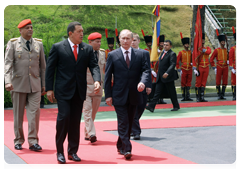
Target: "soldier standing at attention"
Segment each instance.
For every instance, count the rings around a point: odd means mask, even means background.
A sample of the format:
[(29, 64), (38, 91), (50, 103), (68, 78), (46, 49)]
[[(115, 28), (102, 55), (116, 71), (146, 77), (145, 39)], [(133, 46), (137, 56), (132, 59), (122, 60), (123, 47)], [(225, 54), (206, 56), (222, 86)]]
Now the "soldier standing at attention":
[[(93, 143), (97, 141), (96, 132), (94, 124), (94, 120), (99, 107), (101, 102), (103, 91), (101, 86), (99, 93), (95, 94), (94, 91), (95, 86), (94, 85), (94, 81), (91, 73), (88, 67), (87, 72), (87, 87), (86, 100), (84, 101), (83, 108), (83, 115), (85, 123), (85, 140), (89, 140), (92, 144)], [(94, 54), (99, 66), (101, 75), (101, 84), (103, 84), (103, 75), (105, 72), (105, 50), (101, 49), (100, 50), (102, 36), (100, 33), (97, 32), (90, 34), (88, 38), (89, 42), (89, 43), (93, 48)]]
[[(229, 54), (229, 68), (231, 71), (231, 82), (232, 88), (233, 100), (236, 100), (236, 45), (232, 47), (231, 48)], [(234, 27), (232, 27), (233, 31), (233, 35), (236, 42), (236, 33)]]
[(105, 59), (107, 62), (108, 53), (114, 50), (113, 48), (114, 46), (114, 37), (108, 37), (108, 30), (106, 27), (105, 32), (107, 40), (108, 46), (109, 49), (105, 50), (105, 55), (106, 53)]
[[(202, 51), (201, 55), (200, 55), (198, 60), (196, 62), (193, 58), (193, 69), (196, 76), (196, 78), (195, 89), (197, 102), (206, 102), (208, 101), (204, 99), (204, 93), (207, 81), (207, 80), (209, 73), (209, 56), (211, 53), (211, 48), (207, 46), (208, 47), (204, 47), (205, 41), (205, 33), (202, 33)], [(197, 69), (197, 64), (198, 66), (198, 72)]]
[[(182, 43), (184, 47), (184, 50), (180, 51), (177, 57), (177, 60), (176, 67), (181, 76), (181, 83), (182, 97), (183, 97), (181, 101), (193, 101), (190, 97), (190, 90), (192, 78), (192, 59), (191, 50), (189, 50), (189, 44), (190, 38), (187, 37), (183, 38), (182, 34), (180, 31), (181, 39)], [(182, 66), (181, 64), (181, 68), (179, 63), (181, 60)]]
[[(219, 35), (217, 28), (216, 31), (220, 45), (222, 46), (214, 50), (213, 54), (212, 54), (210, 59), (210, 63), (212, 67), (215, 71), (216, 77), (216, 87), (218, 96), (218, 100), (225, 99), (225, 93), (226, 87), (228, 83), (228, 55), (227, 50), (225, 47), (225, 35), (223, 34)], [(220, 87), (221, 83), (221, 79), (222, 81), (222, 91)], [(214, 59), (216, 58), (217, 63), (215, 65)]]
[(45, 55), (43, 49), (43, 45), (40, 39), (32, 38), (33, 30), (32, 22), (29, 18), (20, 22), (18, 26), (21, 36), (17, 38), (10, 39), (7, 45), (5, 56), (5, 75), (4, 73), (5, 81), (5, 87), (7, 91), (10, 91), (13, 105), (14, 123), (14, 129), (15, 137), (14, 142), (16, 150), (21, 150), (22, 146), (25, 141), (23, 130), (23, 119), (25, 106), (26, 106), (28, 122), (28, 137), (29, 149), (35, 151), (43, 150), (38, 143), (39, 140), (38, 135), (39, 125), (40, 107), (41, 93), (45, 93), (45, 70), (46, 66), (45, 59)]

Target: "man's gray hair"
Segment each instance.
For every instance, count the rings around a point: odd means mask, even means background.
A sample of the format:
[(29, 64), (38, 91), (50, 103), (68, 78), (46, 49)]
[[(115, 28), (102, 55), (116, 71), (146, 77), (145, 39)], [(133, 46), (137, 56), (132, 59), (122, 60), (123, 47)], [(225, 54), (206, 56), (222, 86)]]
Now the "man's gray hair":
[(132, 38), (133, 38), (133, 34), (130, 30), (126, 29), (125, 29), (121, 31), (119, 37), (121, 37), (122, 32), (129, 32), (130, 33)]

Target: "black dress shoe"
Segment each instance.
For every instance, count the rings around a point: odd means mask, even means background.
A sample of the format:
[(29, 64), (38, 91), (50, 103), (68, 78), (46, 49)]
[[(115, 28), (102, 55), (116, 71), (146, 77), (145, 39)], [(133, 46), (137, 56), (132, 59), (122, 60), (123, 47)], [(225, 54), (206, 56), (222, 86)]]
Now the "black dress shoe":
[(38, 151), (42, 150), (41, 146), (37, 145), (39, 144), (35, 144), (30, 147), (28, 148), (33, 151)]
[(15, 147), (16, 150), (22, 150), (22, 144), (16, 144)]
[(135, 140), (140, 140), (140, 135), (138, 135), (140, 134), (136, 135), (132, 138)]
[(77, 161), (81, 161), (81, 159), (76, 155), (78, 154), (69, 154), (68, 157), (69, 160)]
[(125, 159), (128, 160), (132, 157), (132, 156), (131, 152), (126, 152), (124, 155)]
[(154, 112), (154, 108), (153, 110), (150, 106), (146, 106), (146, 109), (150, 111), (150, 112)]
[(57, 158), (58, 162), (62, 164), (66, 163), (66, 161), (64, 156), (65, 155), (61, 153), (57, 153)]
[(91, 142), (92, 143), (93, 143), (97, 141), (97, 139), (95, 135), (91, 135), (89, 138), (89, 139)]
[(178, 111), (180, 109), (178, 108), (174, 108), (170, 111)]
[(85, 137), (85, 140), (89, 140), (89, 138)]

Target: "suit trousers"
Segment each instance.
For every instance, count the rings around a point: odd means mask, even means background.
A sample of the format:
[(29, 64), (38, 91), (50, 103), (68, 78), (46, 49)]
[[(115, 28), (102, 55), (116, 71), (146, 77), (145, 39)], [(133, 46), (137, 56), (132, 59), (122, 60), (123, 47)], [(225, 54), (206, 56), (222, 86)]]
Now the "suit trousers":
[(164, 92), (163, 90), (165, 85), (165, 89), (166, 88), (171, 100), (172, 104), (173, 104), (173, 108), (180, 108), (177, 98), (177, 95), (174, 81), (169, 82), (165, 83), (162, 82), (161, 79), (157, 82), (155, 91), (153, 99), (149, 104), (148, 106), (149, 106), (154, 109), (155, 109), (155, 107), (160, 97)]
[(137, 106), (136, 112), (134, 118), (132, 126), (132, 131), (133, 135), (139, 135), (141, 134), (141, 130), (139, 121), (145, 109), (147, 102), (148, 95), (146, 93), (142, 93), (143, 101), (143, 103)]
[(85, 137), (88, 138), (92, 135), (96, 135), (96, 131), (95, 129), (94, 122), (96, 115), (97, 112), (101, 102), (102, 96), (86, 96), (86, 99), (83, 104), (83, 114), (85, 125)]
[(41, 92), (30, 93), (26, 93), (14, 92), (12, 90), (11, 95), (13, 105), (14, 123), (14, 131), (15, 135), (14, 144), (23, 144), (25, 141), (23, 130), (23, 121), (25, 106), (26, 106), (27, 117), (28, 121), (28, 140), (29, 146), (31, 146), (38, 143), (39, 138), (38, 137), (39, 126), (40, 108)]
[(191, 87), (192, 75), (192, 69), (189, 70), (181, 69), (182, 70), (181, 81), (181, 87)]
[(221, 85), (221, 81), (222, 79), (222, 84), (223, 86), (227, 86), (228, 82), (228, 67), (223, 68), (217, 65), (217, 69), (216, 80), (216, 86), (220, 86)]
[(132, 125), (135, 113), (136, 113), (137, 105), (134, 105), (130, 104), (129, 99), (125, 105), (114, 105), (115, 110), (117, 114), (118, 126), (118, 135), (119, 135), (117, 143), (117, 148), (121, 150), (123, 150), (123, 152), (131, 152), (132, 148), (132, 146), (130, 140), (130, 135), (132, 127)]
[(63, 144), (67, 135), (68, 135), (68, 154), (73, 154), (77, 153), (79, 145), (80, 131), (80, 125), (82, 113), (83, 102), (80, 98), (77, 88), (73, 96), (70, 100), (66, 100), (58, 99), (57, 98), (58, 112), (56, 127), (56, 144), (57, 152), (60, 153), (64, 153), (64, 151)]
[(198, 87), (206, 87), (207, 80), (209, 73), (209, 67), (204, 67), (206, 68), (201, 67), (197, 68), (199, 69), (200, 75), (198, 76), (196, 76), (196, 81), (195, 86)]

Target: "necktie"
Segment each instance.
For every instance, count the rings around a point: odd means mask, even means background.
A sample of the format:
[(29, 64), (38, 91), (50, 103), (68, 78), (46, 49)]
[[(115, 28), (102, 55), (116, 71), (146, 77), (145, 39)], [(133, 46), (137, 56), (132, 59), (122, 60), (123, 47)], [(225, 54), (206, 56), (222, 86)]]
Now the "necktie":
[(29, 43), (31, 42), (27, 41), (26, 44), (27, 47), (30, 52), (30, 48)]
[(161, 61), (163, 58), (166, 53), (165, 51), (163, 55), (162, 54)]
[(75, 57), (75, 61), (77, 61), (78, 54), (77, 53), (77, 45), (76, 44), (72, 47), (74, 47), (74, 51), (73, 52)]
[(128, 54), (130, 52), (126, 51), (125, 54), (126, 52), (126, 63), (129, 69), (130, 62)]
[(98, 64), (98, 60), (97, 51), (94, 52), (97, 62)]

